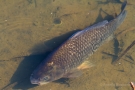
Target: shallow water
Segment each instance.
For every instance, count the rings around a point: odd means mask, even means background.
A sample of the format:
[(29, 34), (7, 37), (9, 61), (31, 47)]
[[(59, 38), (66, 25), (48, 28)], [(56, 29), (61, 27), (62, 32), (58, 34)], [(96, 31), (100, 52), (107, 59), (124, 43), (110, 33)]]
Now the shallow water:
[[(102, 21), (105, 19), (110, 20), (115, 16), (115, 13), (119, 14), (121, 5), (121, 1), (120, 3), (119, 0), (11, 0), (1, 0), (0, 3), (1, 8), (0, 9), (0, 70), (0, 89), (10, 90), (15, 89), (44, 90), (44, 89), (49, 90), (132, 90), (129, 84), (131, 81), (135, 82), (135, 66), (134, 62), (135, 58), (135, 45), (122, 57), (119, 65), (112, 65), (111, 62), (116, 59), (114, 55), (120, 55), (132, 42), (135, 38), (135, 25), (134, 27), (135, 19), (135, 11), (134, 13), (135, 5), (135, 0), (128, 0), (128, 4), (126, 8), (128, 13), (126, 18), (120, 27), (116, 30), (115, 35), (115, 39), (108, 42), (99, 48), (99, 50), (93, 55), (89, 59), (96, 65), (90, 69), (84, 70), (83, 75), (77, 78), (66, 79), (62, 79), (42, 86), (32, 85), (29, 80), (30, 75), (33, 71), (46, 56), (52, 51), (56, 48), (75, 32), (95, 23)], [(106, 1), (111, 1), (107, 3)]]

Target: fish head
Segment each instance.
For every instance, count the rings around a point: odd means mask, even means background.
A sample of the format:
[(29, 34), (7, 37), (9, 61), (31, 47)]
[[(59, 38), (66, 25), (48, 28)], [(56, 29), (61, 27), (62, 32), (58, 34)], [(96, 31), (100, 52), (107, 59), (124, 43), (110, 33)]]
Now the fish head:
[(51, 66), (50, 62), (48, 65), (48, 63), (44, 65), (42, 64), (31, 74), (30, 79), (30, 80), (32, 84), (36, 84), (40, 85), (47, 84), (48, 83), (59, 79), (62, 78), (63, 74), (64, 74), (64, 70), (59, 67), (61, 66), (53, 64)]

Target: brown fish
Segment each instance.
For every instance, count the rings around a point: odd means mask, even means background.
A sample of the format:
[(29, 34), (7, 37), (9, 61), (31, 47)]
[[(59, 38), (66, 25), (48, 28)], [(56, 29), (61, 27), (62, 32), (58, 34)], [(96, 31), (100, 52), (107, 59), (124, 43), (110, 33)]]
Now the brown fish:
[(85, 29), (76, 33), (73, 35), (58, 48), (47, 57), (37, 68), (32, 74), (30, 78), (31, 83), (34, 84), (38, 84), (40, 85), (45, 84), (64, 77), (68, 78), (80, 76), (81, 74), (81, 70), (84, 69), (85, 69), (90, 67), (94, 65), (89, 61), (85, 59), (89, 57), (87, 56), (90, 56), (107, 40), (109, 36), (113, 34), (113, 33), (117, 28), (123, 21), (127, 13), (125, 9), (127, 2), (125, 1), (122, 5), (121, 9), (121, 13), (114, 19), (109, 22), (107, 20), (100, 22)]

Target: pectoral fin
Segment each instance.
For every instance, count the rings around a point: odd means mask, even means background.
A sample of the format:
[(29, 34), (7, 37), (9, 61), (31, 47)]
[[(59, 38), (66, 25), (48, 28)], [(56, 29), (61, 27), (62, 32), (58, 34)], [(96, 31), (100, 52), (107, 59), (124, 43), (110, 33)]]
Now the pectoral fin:
[(85, 61), (79, 66), (75, 69), (74, 69), (67, 73), (62, 77), (67, 78), (73, 78), (78, 77), (82, 75), (82, 71), (81, 70), (89, 68), (95, 65), (91, 64), (93, 63), (89, 63), (91, 62), (87, 60)]
[(81, 65), (76, 68), (79, 70), (86, 69), (94, 66), (95, 65), (91, 63), (91, 62), (87, 60), (85, 61), (81, 64)]

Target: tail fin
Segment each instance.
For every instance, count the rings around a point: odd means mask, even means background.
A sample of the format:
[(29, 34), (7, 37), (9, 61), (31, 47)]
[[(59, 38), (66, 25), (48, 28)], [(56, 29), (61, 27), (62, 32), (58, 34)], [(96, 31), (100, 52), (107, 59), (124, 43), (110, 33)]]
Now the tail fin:
[(127, 5), (127, 1), (124, 1), (122, 4), (121, 8), (121, 12), (116, 19), (117, 21), (117, 26), (118, 26), (122, 23), (126, 16), (127, 12), (125, 9), (126, 5)]
[(127, 4), (127, 1), (124, 1), (122, 4), (121, 8), (121, 12), (124, 10)]

